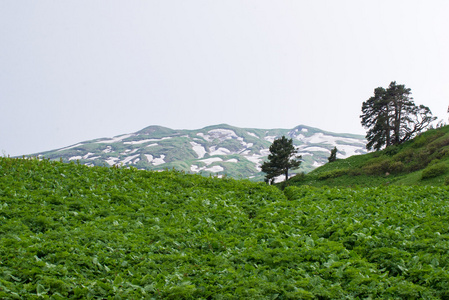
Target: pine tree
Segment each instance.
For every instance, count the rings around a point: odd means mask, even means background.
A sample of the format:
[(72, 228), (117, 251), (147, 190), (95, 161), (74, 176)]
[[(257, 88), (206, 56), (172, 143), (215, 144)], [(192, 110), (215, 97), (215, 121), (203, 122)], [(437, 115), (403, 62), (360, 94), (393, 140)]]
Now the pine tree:
[(338, 151), (337, 147), (334, 147), (331, 151), (331, 153), (329, 157), (328, 156), (328, 161), (329, 163), (333, 162), (337, 160), (336, 155)]
[(297, 156), (297, 151), (294, 146), (292, 139), (287, 139), (284, 135), (281, 138), (274, 140), (273, 144), (269, 147), (270, 153), (268, 156), (268, 161), (264, 162), (261, 167), (262, 172), (266, 173), (265, 180), (268, 183), (273, 183), (275, 177), (282, 175), (285, 175), (285, 180), (289, 179), (288, 178), (288, 173), (289, 169), (293, 169), (299, 167), (301, 163), (301, 156)]
[(362, 107), (361, 124), (368, 130), (366, 135), (367, 143), (366, 148), (369, 150), (373, 149), (378, 150), (385, 146), (398, 145), (412, 138), (417, 134), (429, 126), (436, 118), (432, 116), (430, 109), (424, 105), (416, 106), (411, 97), (411, 89), (407, 88), (403, 85), (398, 85), (393, 80), (387, 89), (381, 87), (374, 89), (374, 96), (363, 102)]

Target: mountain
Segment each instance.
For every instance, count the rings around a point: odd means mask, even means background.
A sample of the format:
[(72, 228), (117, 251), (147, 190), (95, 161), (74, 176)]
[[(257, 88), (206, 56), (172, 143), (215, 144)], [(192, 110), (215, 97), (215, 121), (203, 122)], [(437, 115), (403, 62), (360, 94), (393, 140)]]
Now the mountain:
[(236, 178), (250, 178), (254, 180), (263, 180), (264, 174), (260, 170), (260, 166), (269, 154), (269, 147), (275, 139), (283, 135), (293, 139), (294, 143), (303, 159), (299, 172), (308, 172), (326, 163), (331, 150), (335, 145), (338, 149), (337, 158), (345, 158), (353, 155), (366, 153), (365, 146), (366, 142), (363, 136), (351, 134), (340, 134), (328, 132), (315, 128), (301, 125), (291, 129), (269, 129), (239, 128), (224, 124), (220, 124), (196, 130), (176, 130), (159, 126), (150, 126), (134, 133), (120, 135), (110, 138), (103, 138), (82, 142), (60, 149), (28, 155), (43, 157), (52, 160), (58, 159), (67, 162), (75, 161), (90, 166), (112, 166), (135, 167), (139, 169), (154, 170), (175, 169), (193, 173), (200, 173), (204, 175), (228, 176)]

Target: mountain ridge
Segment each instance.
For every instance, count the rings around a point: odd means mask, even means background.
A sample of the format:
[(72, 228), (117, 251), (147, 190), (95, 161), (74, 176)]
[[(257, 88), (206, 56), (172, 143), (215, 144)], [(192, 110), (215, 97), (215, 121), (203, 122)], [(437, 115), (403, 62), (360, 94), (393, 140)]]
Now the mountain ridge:
[(227, 176), (238, 178), (249, 178), (253, 180), (263, 180), (264, 174), (260, 171), (260, 166), (269, 154), (269, 147), (274, 140), (284, 135), (292, 139), (302, 158), (303, 162), (301, 168), (297, 172), (309, 172), (318, 166), (326, 163), (331, 149), (336, 146), (340, 150), (337, 157), (344, 158), (354, 155), (366, 153), (365, 147), (366, 142), (363, 136), (349, 133), (335, 133), (304, 125), (299, 125), (291, 129), (275, 128), (276, 129), (242, 128), (226, 124), (217, 124), (198, 129), (173, 129), (157, 125), (151, 125), (133, 133), (122, 134), (109, 138), (101, 138), (80, 142), (63, 148), (27, 155), (29, 157), (35, 156), (42, 157), (52, 160), (58, 159), (64, 162), (76, 161), (82, 164), (93, 166), (97, 165), (133, 167), (140, 169), (152, 170), (175, 169), (204, 175)]

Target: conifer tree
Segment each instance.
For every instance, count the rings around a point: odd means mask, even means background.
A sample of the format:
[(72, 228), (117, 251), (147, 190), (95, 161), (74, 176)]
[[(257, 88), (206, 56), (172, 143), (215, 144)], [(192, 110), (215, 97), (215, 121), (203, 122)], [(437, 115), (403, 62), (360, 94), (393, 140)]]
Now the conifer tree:
[(262, 168), (262, 172), (266, 173), (265, 180), (268, 183), (273, 183), (275, 177), (282, 175), (285, 175), (285, 180), (289, 179), (288, 178), (288, 173), (289, 169), (293, 169), (299, 167), (301, 163), (301, 156), (297, 156), (297, 149), (294, 147), (292, 139), (287, 139), (284, 135), (281, 138), (274, 140), (273, 144), (269, 147), (270, 153), (268, 156), (268, 161), (264, 162), (261, 167)]
[(336, 157), (338, 150), (336, 146), (331, 150), (331, 153), (329, 157), (328, 158), (328, 162), (330, 163), (336, 161), (337, 158)]
[(436, 118), (432, 116), (430, 109), (424, 105), (416, 106), (411, 96), (411, 89), (407, 88), (403, 85), (398, 85), (393, 80), (387, 89), (381, 87), (374, 89), (374, 96), (363, 102), (362, 107), (361, 124), (368, 130), (366, 136), (368, 142), (366, 146), (367, 150), (379, 150), (385, 146), (398, 145), (414, 137), (420, 132), (428, 127)]

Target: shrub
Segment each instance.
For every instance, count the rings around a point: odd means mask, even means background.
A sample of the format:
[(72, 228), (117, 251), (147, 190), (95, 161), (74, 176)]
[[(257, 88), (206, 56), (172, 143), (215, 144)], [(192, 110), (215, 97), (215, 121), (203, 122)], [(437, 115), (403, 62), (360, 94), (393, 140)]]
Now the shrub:
[(421, 147), (431, 143), (432, 142), (444, 135), (446, 133), (439, 131), (435, 131), (433, 132), (429, 130), (429, 131), (426, 132), (426, 134), (422, 134), (416, 137), (414, 141), (414, 147)]
[(421, 179), (425, 179), (432, 178), (442, 175), (447, 172), (449, 168), (446, 164), (442, 163), (438, 163), (427, 167), (427, 168), (423, 170)]
[(435, 156), (436, 158), (441, 159), (449, 155), (449, 149), (447, 148), (443, 148), (445, 149), (440, 149), (436, 155)]
[(384, 157), (379, 157), (368, 162), (363, 168), (364, 173), (368, 174), (369, 175), (380, 175), (390, 171), (391, 158), (387, 157), (383, 156)]
[(449, 185), (449, 176), (445, 178), (445, 185)]
[(384, 150), (384, 154), (388, 156), (392, 156), (398, 153), (399, 149), (397, 146), (393, 145), (388, 147)]
[(350, 172), (349, 171), (348, 169), (337, 169), (335, 170), (324, 172), (318, 175), (318, 179), (321, 180), (322, 180), (339, 177), (345, 175), (346, 175)]
[(398, 161), (400, 161), (404, 163), (408, 163), (412, 161), (415, 155), (414, 150), (410, 148), (405, 150), (404, 150), (393, 156), (393, 160)]
[(418, 152), (413, 160), (409, 165), (407, 169), (411, 172), (417, 171), (426, 168), (431, 160), (430, 157), (431, 153), (426, 149), (425, 149)]
[(376, 159), (374, 159), (368, 162), (362, 169), (365, 174), (372, 175), (382, 175), (387, 173), (396, 174), (400, 173), (405, 171), (405, 167), (402, 161), (395, 161), (388, 157), (383, 156), (385, 157), (380, 157)]
[(422, 135), (417, 136), (414, 140), (414, 147), (418, 148), (423, 146), (427, 144), (428, 142), (426, 137)]
[(289, 179), (289, 182), (300, 182), (304, 180), (305, 178), (305, 174), (306, 173), (303, 172), (299, 173), (295, 175)]
[(402, 162), (398, 161), (394, 162), (391, 162), (389, 166), (389, 172), (393, 174), (397, 174), (403, 172), (404, 170), (404, 164)]

